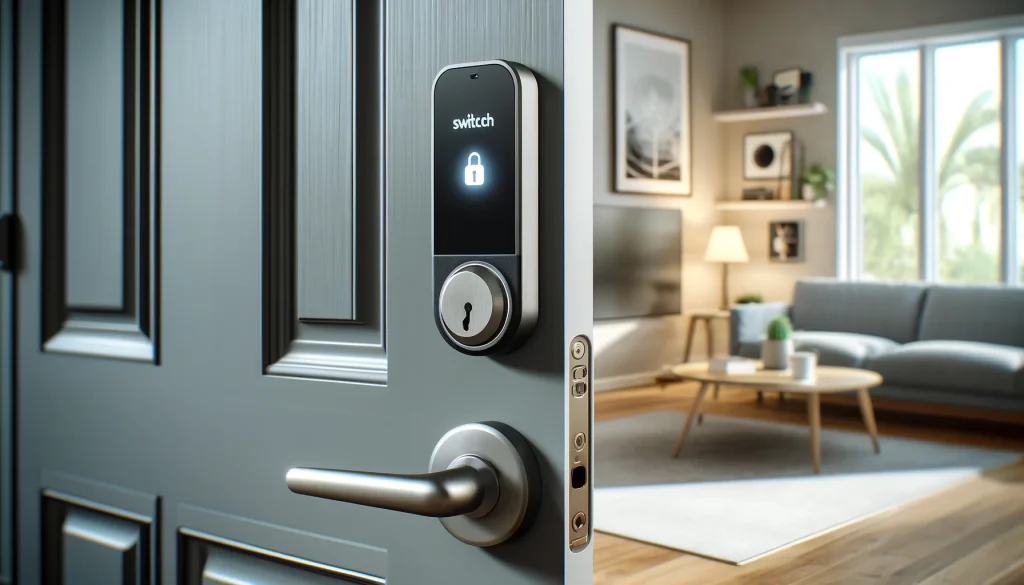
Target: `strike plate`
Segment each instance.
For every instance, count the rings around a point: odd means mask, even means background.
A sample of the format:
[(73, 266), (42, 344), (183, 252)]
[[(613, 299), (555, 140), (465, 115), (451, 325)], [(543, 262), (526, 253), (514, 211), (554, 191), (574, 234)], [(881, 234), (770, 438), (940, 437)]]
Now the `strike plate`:
[(592, 354), (590, 340), (583, 335), (574, 337), (569, 346), (568, 367), (569, 420), (568, 455), (569, 500), (568, 513), (569, 547), (572, 552), (582, 551), (590, 544), (592, 532), (592, 439)]

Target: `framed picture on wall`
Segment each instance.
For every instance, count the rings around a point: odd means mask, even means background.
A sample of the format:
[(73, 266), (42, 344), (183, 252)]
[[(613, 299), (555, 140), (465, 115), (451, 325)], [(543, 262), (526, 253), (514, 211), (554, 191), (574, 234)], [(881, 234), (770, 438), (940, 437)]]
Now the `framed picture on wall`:
[(689, 196), (691, 192), (691, 134), (690, 45), (689, 41), (616, 25), (614, 29), (615, 143), (615, 190), (619, 192)]
[(777, 180), (790, 178), (793, 167), (793, 132), (781, 132), (757, 133), (745, 135), (743, 143), (744, 158), (743, 163), (743, 177), (747, 180)]
[(794, 263), (804, 262), (803, 221), (774, 221), (769, 223), (769, 260), (773, 262)]

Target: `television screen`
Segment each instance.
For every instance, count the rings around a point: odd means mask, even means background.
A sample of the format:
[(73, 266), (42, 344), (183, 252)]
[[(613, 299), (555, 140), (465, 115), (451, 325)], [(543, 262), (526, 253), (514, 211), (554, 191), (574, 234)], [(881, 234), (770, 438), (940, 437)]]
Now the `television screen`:
[(680, 211), (675, 209), (604, 206), (594, 206), (594, 320), (602, 320), (677, 314), (681, 312), (682, 217)]

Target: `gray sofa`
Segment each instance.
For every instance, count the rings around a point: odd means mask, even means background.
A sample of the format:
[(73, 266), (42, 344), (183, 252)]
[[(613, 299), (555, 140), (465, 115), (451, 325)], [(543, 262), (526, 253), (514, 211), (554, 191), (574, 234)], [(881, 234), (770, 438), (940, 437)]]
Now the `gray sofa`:
[(797, 282), (792, 303), (766, 303), (735, 306), (732, 310), (730, 329), (730, 353), (758, 359), (768, 321), (782, 314), (792, 319), (796, 350), (817, 351), (820, 364), (859, 367), (879, 372), (886, 382), (872, 394), (896, 399), (968, 407), (1024, 412), (1024, 289), (908, 283), (847, 282), (830, 279), (807, 279)]

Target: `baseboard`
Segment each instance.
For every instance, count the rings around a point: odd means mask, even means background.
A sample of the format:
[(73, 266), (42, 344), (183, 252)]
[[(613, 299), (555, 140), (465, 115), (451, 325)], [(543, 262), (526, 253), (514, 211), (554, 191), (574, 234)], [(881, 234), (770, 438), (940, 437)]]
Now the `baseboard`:
[(656, 376), (661, 372), (657, 371), (651, 371), (649, 372), (642, 372), (617, 376), (601, 376), (598, 372), (595, 376), (594, 391), (597, 392), (626, 388), (652, 385)]

